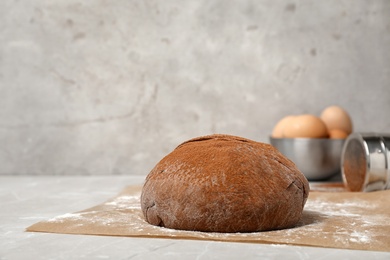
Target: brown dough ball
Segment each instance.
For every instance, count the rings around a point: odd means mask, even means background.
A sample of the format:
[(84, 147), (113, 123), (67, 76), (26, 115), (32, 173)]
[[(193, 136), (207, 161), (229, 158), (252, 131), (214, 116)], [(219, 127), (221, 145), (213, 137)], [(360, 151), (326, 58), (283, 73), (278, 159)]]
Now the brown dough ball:
[(147, 222), (153, 225), (182, 230), (214, 232), (250, 232), (289, 228), (297, 224), (301, 217), (304, 206), (308, 196), (309, 185), (307, 180), (294, 164), (270, 145), (238, 137), (226, 135), (211, 135), (192, 139), (183, 143), (160, 161), (148, 175), (142, 190), (141, 199), (141, 208)]

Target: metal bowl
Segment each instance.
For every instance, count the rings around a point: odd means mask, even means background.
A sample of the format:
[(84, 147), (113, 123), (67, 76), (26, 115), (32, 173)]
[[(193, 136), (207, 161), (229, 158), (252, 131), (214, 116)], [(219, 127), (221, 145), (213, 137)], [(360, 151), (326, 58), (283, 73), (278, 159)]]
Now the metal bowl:
[(319, 181), (328, 179), (337, 174), (341, 175), (340, 171), (342, 151), (345, 139), (312, 138), (276, 138), (270, 137), (270, 143), (284, 155), (296, 164), (298, 168), (306, 177), (310, 181)]

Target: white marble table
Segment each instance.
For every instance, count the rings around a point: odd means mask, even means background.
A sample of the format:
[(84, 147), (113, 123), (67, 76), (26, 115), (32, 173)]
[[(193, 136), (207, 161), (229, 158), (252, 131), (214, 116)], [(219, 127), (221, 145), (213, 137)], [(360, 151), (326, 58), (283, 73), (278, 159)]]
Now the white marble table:
[(143, 259), (355, 259), (390, 259), (390, 253), (378, 252), (333, 249), (279, 245), (271, 245), (204, 241), (116, 237), (35, 233), (25, 232), (25, 228), (36, 222), (59, 215), (85, 209), (100, 203), (115, 195), (125, 186), (135, 184), (142, 184), (144, 176), (64, 177), (47, 176), (43, 177), (33, 176), (1, 176), (0, 181), (0, 259)]

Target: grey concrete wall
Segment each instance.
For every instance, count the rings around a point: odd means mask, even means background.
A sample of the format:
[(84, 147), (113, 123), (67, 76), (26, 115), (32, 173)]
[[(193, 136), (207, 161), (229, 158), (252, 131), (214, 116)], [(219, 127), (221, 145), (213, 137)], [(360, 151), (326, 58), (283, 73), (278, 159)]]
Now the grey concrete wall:
[(193, 137), (214, 133), (233, 134), (268, 143), (268, 136), (279, 119), (288, 114), (312, 113), (317, 114), (328, 105), (339, 104), (350, 112), (356, 131), (390, 131), (390, 1), (342, 0), (317, 1), (305, 0), (277, 1), (271, 0), (211, 1), (207, 0), (189, 1), (169, 0), (165, 1), (99, 0), (18, 1), (1, 0), (0, 8), (0, 174), (102, 175), (107, 174), (147, 174), (159, 159), (181, 142)]

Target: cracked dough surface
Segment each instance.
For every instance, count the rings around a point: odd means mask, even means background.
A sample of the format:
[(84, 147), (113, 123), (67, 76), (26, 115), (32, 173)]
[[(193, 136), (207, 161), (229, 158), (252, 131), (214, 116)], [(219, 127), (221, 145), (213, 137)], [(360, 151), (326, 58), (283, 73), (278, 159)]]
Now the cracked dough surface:
[(308, 196), (309, 186), (307, 180), (291, 161), (286, 158), (270, 145), (235, 136), (223, 135), (211, 135), (192, 139), (181, 144), (158, 163), (148, 175), (142, 190), (141, 199), (141, 207), (146, 221), (153, 225), (175, 229), (183, 230), (213, 232), (250, 232), (289, 228), (295, 226), (301, 218), (304, 205)]

